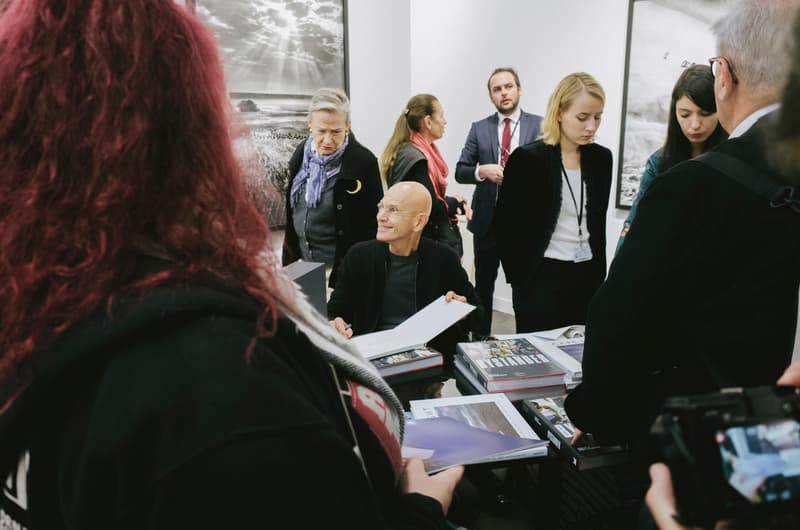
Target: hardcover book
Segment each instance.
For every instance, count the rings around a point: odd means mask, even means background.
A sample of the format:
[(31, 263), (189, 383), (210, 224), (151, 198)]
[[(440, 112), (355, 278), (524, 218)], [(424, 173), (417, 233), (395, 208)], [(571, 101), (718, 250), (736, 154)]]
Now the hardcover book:
[[(464, 363), (460, 357), (456, 357), (454, 361), (454, 376), (457, 387), (461, 393), (465, 395), (486, 394), (490, 393)], [(523, 400), (562, 395), (566, 392), (567, 388), (561, 380), (558, 384), (544, 387), (529, 387), (525, 388), (504, 390), (502, 392), (510, 401), (515, 402)]]
[[(542, 456), (547, 454), (547, 442), (541, 439), (507, 398), (501, 394), (486, 394), (421, 400), (411, 400), (410, 405), (412, 419), (421, 419), (446, 417), (473, 428), (493, 433), (528, 440), (518, 447), (494, 451), (495, 444), (489, 444), (480, 457), (470, 457), (463, 463), (481, 463)], [(463, 439), (455, 444), (468, 445)]]
[(385, 378), (392, 378), (396, 379), (401, 375), (437, 367), (443, 366), (443, 357), (441, 353), (433, 349), (426, 347), (422, 347), (370, 360), (377, 369), (380, 375)]
[(563, 383), (565, 374), (564, 369), (545, 355), (527, 339), (521, 338), (508, 339), (457, 344), (457, 350), (466, 367), (470, 369), (485, 389), (490, 392), (494, 392), (527, 388), (553, 386)]
[(628, 460), (628, 453), (620, 446), (602, 446), (597, 443), (590, 434), (585, 433), (580, 437), (575, 445), (571, 443), (576, 430), (567, 416), (563, 406), (565, 396), (551, 397), (528, 400), (520, 402), (520, 409), (524, 417), (529, 420), (534, 429), (544, 438), (550, 441), (553, 447), (579, 470), (584, 470), (613, 465), (622, 464)]

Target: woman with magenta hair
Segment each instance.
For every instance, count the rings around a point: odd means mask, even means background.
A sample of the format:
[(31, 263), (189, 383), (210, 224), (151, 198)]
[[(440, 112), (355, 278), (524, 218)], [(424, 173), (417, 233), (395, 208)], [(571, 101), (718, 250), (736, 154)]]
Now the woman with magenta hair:
[(241, 169), (232, 150), (231, 111), (214, 39), (204, 25), (175, 2), (164, 0), (10, 0), (0, 15), (0, 202), (0, 474), (5, 486), (0, 499), (0, 526), (31, 529), (250, 528), (447, 528), (445, 517), (461, 468), (428, 477), (420, 460), (401, 460), (402, 413), (397, 398), (371, 367), (295, 293), (266, 244), (269, 230), (246, 196)]
[(636, 215), (638, 204), (645, 195), (654, 179), (677, 163), (696, 157), (714, 147), (729, 136), (719, 123), (716, 114), (716, 103), (714, 95), (714, 78), (709, 65), (692, 65), (682, 72), (673, 89), (670, 102), (666, 141), (663, 146), (653, 153), (647, 160), (638, 191), (622, 229), (617, 245), (618, 253)]

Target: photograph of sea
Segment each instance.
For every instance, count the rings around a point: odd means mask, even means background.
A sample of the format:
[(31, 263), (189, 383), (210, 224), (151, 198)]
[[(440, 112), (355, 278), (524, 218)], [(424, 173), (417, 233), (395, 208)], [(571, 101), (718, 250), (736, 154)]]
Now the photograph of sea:
[[(229, 95), (238, 120), (245, 125), (249, 135), (246, 142), (239, 138), (236, 145), (240, 156), (247, 157), (254, 153), (263, 169), (261, 175), (250, 175), (250, 180), (262, 178), (264, 187), (273, 186), (278, 193), (264, 192), (262, 200), (271, 203), (278, 197), (282, 201), (288, 181), (288, 162), (295, 148), (307, 135), (307, 112), (312, 94), (321, 87), (346, 88), (344, 33), (344, 0), (297, 0), (290, 2), (271, 0), (196, 0), (196, 13), (215, 33), (223, 60)], [(274, 225), (275, 204), (262, 205), (270, 214), (270, 223)], [(278, 208), (283, 212), (282, 202)]]

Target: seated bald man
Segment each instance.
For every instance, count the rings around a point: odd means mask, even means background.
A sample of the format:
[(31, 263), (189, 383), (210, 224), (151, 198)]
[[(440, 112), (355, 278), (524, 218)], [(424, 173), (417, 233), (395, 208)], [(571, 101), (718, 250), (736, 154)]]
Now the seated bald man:
[(444, 354), (446, 371), (451, 370), (456, 342), (468, 340), (467, 332), (485, 328), (486, 315), (456, 253), (448, 247), (421, 236), (431, 210), (431, 196), (425, 187), (415, 182), (400, 182), (389, 188), (378, 206), (376, 240), (360, 242), (351, 247), (339, 266), (336, 286), (327, 305), (328, 315), (333, 326), (346, 337), (393, 328), (441, 295), (475, 305), (476, 309), (464, 320), (454, 325), (431, 341), (430, 346)]

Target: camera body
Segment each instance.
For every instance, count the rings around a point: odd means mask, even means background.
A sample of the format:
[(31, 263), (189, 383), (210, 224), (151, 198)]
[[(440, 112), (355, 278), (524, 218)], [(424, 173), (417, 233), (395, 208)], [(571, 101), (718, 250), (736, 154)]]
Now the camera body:
[(715, 521), (732, 518), (763, 521), (780, 512), (797, 511), (800, 504), (800, 397), (794, 387), (734, 388), (711, 394), (672, 397), (665, 402), (651, 429), (651, 436), (661, 459), (671, 470), (679, 519), (682, 524), (713, 527)]

